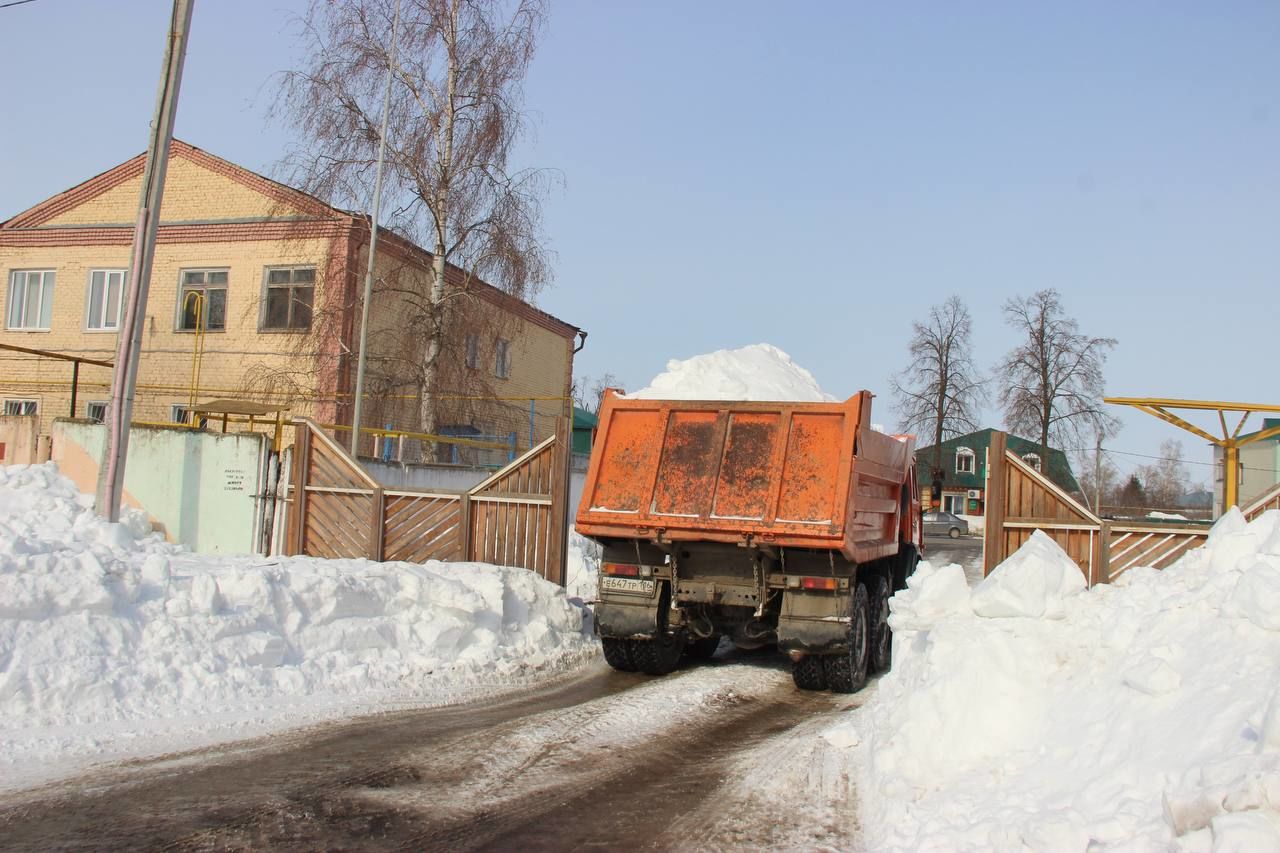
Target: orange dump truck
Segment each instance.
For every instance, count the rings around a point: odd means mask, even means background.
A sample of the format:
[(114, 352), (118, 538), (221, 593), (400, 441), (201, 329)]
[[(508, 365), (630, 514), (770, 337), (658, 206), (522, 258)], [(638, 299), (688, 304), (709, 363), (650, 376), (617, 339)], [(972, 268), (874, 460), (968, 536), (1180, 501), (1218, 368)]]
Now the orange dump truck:
[(891, 650), (887, 599), (903, 585), (919, 559), (921, 526), (912, 437), (884, 435), (870, 428), (871, 393), (863, 391), (840, 403), (683, 401), (628, 399), (609, 391), (604, 401), (575, 528), (604, 546), (595, 623), (609, 664), (618, 669), (664, 674), (676, 668), (682, 656), (710, 657), (724, 636), (745, 649), (774, 643), (793, 658), (793, 678), (800, 688), (854, 692), (862, 686), (869, 671), (888, 668)]

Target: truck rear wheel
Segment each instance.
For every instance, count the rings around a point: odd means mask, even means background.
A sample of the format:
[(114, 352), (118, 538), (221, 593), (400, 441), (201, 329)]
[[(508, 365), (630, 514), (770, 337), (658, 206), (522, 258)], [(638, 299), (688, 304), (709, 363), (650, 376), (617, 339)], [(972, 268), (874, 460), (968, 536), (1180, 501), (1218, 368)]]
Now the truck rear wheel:
[(678, 665), (685, 646), (684, 636), (663, 634), (653, 639), (631, 640), (631, 656), (636, 668), (649, 675), (666, 675), (673, 671)]
[(871, 672), (886, 672), (891, 666), (892, 638), (891, 630), (888, 624), (889, 608), (889, 599), (892, 594), (887, 580), (883, 577), (876, 577), (871, 580), (869, 598), (870, 624), (869, 628), (870, 638), (869, 667)]
[(827, 676), (823, 661), (823, 656), (813, 654), (809, 654), (793, 662), (792, 668), (793, 680), (797, 687), (804, 690), (823, 690), (827, 688)]
[(858, 582), (854, 595), (851, 619), (848, 651), (824, 657), (826, 676), (832, 692), (853, 693), (861, 689), (866, 683), (869, 652), (869, 597), (866, 586)]
[(611, 637), (601, 637), (602, 646), (606, 662), (614, 669), (626, 672), (634, 672), (637, 668), (632, 655), (632, 641), (624, 639)]

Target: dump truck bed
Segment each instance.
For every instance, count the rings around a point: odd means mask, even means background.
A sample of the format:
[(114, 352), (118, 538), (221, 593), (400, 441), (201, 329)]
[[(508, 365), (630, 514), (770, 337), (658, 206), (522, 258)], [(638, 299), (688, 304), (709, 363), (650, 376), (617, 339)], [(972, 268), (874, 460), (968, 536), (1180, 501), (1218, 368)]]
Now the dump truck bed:
[(610, 392), (605, 398), (576, 523), (577, 531), (586, 536), (664, 541), (708, 541), (834, 550), (860, 562), (896, 554), (902, 537), (913, 538), (905, 524), (903, 490), (912, 488), (910, 469), (914, 448), (911, 438), (886, 436), (870, 428), (871, 394), (865, 390), (840, 403), (686, 401), (626, 399)]

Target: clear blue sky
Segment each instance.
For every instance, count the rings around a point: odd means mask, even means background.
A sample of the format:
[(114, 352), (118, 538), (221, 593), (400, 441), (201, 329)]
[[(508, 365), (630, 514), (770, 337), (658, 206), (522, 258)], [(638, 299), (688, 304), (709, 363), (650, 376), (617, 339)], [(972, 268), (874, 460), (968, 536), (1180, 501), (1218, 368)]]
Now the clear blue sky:
[[(612, 372), (634, 389), (662, 370), (666, 359), (765, 340), (786, 349), (837, 396), (865, 387), (881, 393), (904, 361), (910, 322), (954, 292), (964, 296), (975, 318), (978, 362), (990, 366), (1013, 344), (999, 310), (1008, 297), (1056, 286), (1084, 332), (1120, 339), (1107, 369), (1109, 393), (1280, 402), (1274, 362), (1280, 276), (1280, 4), (1269, 2), (795, 4), (786, 12), (770, 2), (633, 3), (552, 1), (552, 19), (525, 89), (537, 133), (520, 154), (523, 162), (562, 169), (567, 184), (546, 205), (547, 236), (558, 255), (555, 284), (540, 305), (591, 333), (578, 371)], [(0, 135), (0, 220), (144, 150), (169, 9), (165, 1), (38, 0), (0, 12), (6, 132)], [(298, 0), (198, 0), (177, 125), (179, 136), (222, 157), (269, 173), (287, 141), (266, 119), (274, 72), (297, 62), (288, 19)], [(1137, 413), (1119, 412), (1126, 425), (1114, 448), (1152, 454), (1165, 437), (1184, 438), (1189, 458), (1206, 463), (1209, 451), (1192, 437)], [(876, 420), (894, 421), (884, 392)]]

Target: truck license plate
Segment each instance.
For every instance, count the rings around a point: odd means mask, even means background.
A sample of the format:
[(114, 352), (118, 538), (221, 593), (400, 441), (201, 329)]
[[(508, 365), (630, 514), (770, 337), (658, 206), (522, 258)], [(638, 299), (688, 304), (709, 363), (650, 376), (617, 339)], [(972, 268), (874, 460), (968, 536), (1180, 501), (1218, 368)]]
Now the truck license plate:
[(648, 596), (653, 594), (655, 581), (651, 579), (638, 579), (610, 576), (603, 576), (601, 580), (601, 591)]

